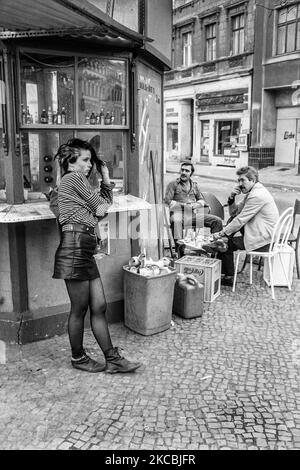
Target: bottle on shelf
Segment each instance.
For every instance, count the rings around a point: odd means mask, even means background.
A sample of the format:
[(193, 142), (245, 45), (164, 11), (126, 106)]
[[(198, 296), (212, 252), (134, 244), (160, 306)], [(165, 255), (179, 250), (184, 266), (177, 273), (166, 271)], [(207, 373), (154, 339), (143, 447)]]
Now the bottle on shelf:
[(111, 118), (109, 112), (107, 112), (105, 116), (104, 124), (106, 125), (110, 125), (111, 121)]
[(88, 109), (87, 108), (85, 115), (85, 124), (90, 124), (90, 117)]
[(48, 122), (47, 114), (45, 109), (43, 109), (40, 117), (40, 122), (43, 124), (47, 124)]
[(92, 112), (90, 116), (90, 124), (92, 125), (96, 124), (96, 116), (94, 112)]
[(121, 125), (124, 126), (126, 125), (126, 117), (125, 108), (122, 109), (121, 118)]
[(48, 108), (47, 117), (49, 125), (50, 124), (52, 124), (53, 115), (52, 110), (50, 105)]
[(53, 124), (57, 124), (57, 111), (55, 110), (53, 111), (52, 122)]
[(114, 125), (115, 121), (115, 116), (114, 111), (111, 112), (110, 123), (112, 125)]
[(27, 120), (26, 117), (27, 117), (26, 115), (26, 111), (23, 104), (21, 104), (21, 119), (22, 125), (25, 125)]
[(65, 125), (66, 123), (66, 114), (65, 107), (62, 107), (61, 116), (62, 125)]
[(26, 124), (32, 124), (33, 120), (31, 115), (30, 113), (29, 106), (27, 106), (26, 119)]
[(62, 123), (62, 116), (60, 111), (58, 109), (57, 111), (56, 118), (58, 126), (59, 125), (63, 124)]
[(97, 113), (96, 116), (96, 124), (99, 125), (100, 123), (100, 114)]
[(99, 116), (100, 116), (100, 123), (98, 124), (103, 125), (104, 125), (104, 112), (103, 108), (101, 108)]

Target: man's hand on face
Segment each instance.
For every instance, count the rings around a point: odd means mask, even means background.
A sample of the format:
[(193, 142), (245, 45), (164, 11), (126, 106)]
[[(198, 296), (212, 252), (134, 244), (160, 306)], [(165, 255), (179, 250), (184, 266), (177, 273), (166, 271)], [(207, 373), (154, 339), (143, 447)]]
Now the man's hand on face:
[(232, 199), (234, 199), (237, 195), (241, 194), (241, 190), (240, 185), (239, 187), (238, 185), (234, 187), (229, 197)]

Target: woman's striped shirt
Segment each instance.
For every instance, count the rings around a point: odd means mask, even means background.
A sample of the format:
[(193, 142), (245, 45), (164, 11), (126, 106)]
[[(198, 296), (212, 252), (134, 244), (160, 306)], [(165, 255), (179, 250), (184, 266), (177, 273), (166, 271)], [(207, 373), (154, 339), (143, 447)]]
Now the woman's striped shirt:
[(63, 225), (70, 223), (78, 223), (87, 225), (94, 228), (97, 225), (99, 218), (104, 217), (113, 200), (112, 185), (108, 185), (102, 182), (101, 183), (100, 192), (92, 188), (86, 177), (82, 172), (73, 171), (64, 175), (59, 186), (58, 193), (59, 223)]

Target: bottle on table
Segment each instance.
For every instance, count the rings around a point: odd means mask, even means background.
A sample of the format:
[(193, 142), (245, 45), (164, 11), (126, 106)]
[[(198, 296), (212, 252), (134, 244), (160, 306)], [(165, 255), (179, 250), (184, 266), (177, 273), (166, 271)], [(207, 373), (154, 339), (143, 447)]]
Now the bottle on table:
[(85, 119), (85, 124), (90, 124), (90, 117), (88, 109), (86, 110)]

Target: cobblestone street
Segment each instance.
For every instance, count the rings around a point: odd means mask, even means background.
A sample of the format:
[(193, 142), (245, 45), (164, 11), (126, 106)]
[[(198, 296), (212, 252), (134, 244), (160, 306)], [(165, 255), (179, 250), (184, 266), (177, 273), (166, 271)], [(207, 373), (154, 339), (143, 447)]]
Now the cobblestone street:
[[(124, 348), (126, 357), (143, 361), (143, 367), (133, 374), (88, 374), (72, 369), (69, 360), (69, 347), (67, 335), (21, 346), (7, 346), (5, 364), (0, 365), (0, 443), (1, 449), (92, 449), (118, 450), (277, 449), (300, 449), (300, 399), (299, 380), (300, 358), (300, 320), (299, 315), (300, 281), (294, 277), (292, 293), (285, 288), (276, 288), (276, 301), (272, 301), (269, 290), (262, 279), (262, 273), (255, 270), (254, 285), (250, 287), (248, 283), (248, 268), (240, 277), (235, 295), (229, 287), (223, 287), (219, 298), (213, 304), (207, 304), (202, 318), (187, 320), (174, 316), (171, 328), (163, 333), (145, 337), (130, 331), (122, 323), (110, 325), (114, 344)], [(85, 336), (86, 347), (94, 358), (101, 356), (90, 331)]]

